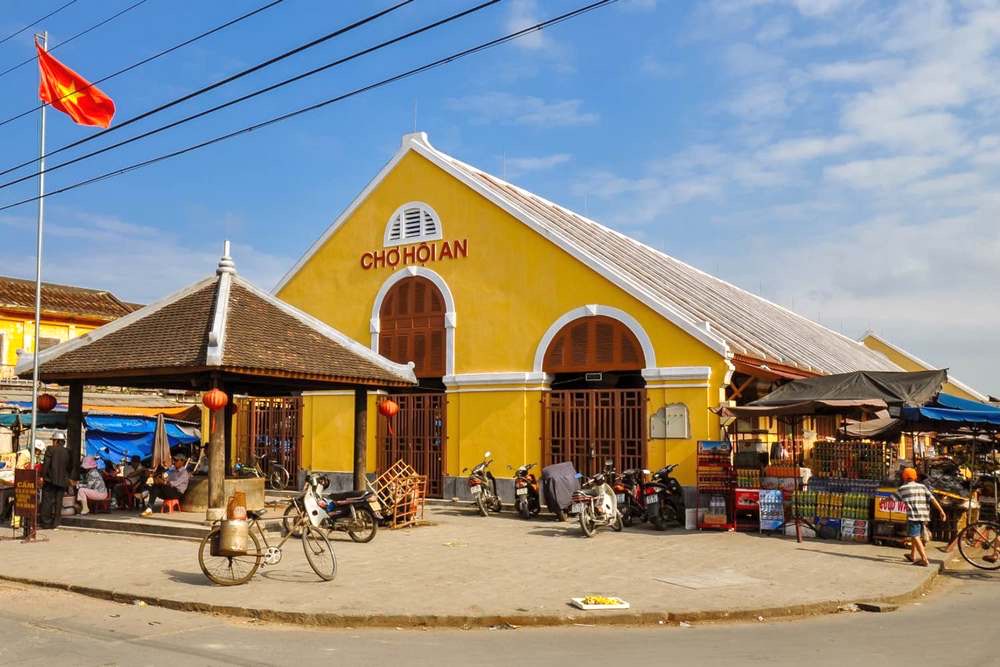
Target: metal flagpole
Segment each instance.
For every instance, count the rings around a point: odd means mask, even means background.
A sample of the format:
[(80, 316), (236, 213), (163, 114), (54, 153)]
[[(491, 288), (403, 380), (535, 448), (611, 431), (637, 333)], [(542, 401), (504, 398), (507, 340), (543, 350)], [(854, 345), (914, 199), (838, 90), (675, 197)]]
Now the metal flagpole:
[[(39, 177), (39, 191), (37, 225), (36, 254), (35, 305), (33, 344), (32, 394), (31, 415), (31, 432), (29, 444), (31, 466), (35, 465), (36, 460), (35, 449), (39, 376), (39, 364), (38, 360), (39, 350), (41, 303), (41, 277), (43, 238), (44, 202), (46, 108), (47, 104), (42, 104), (40, 112)], [(40, 37), (42, 50), (47, 52), (47, 30), (39, 35), (35, 35), (36, 39)]]

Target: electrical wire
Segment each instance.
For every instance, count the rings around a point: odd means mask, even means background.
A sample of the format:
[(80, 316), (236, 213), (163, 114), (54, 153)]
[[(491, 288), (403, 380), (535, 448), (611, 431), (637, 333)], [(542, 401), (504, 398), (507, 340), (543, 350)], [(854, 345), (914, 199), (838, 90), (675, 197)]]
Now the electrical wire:
[[(147, 2), (149, 0), (138, 0), (138, 1), (120, 11), (92, 26), (62, 41), (47, 50), (52, 51), (108, 23)], [(0, 72), (0, 78), (16, 70), (25, 65), (35, 61), (36, 55), (29, 58)]]
[[(415, 0), (402, 0), (392, 6), (354, 22), (311, 41), (187, 94), (118, 123), (108, 128), (82, 138), (53, 150), (47, 151), (46, 157), (54, 155), (117, 131), (134, 123), (246, 76), (367, 24), (412, 3)], [(37, 156), (0, 172), (0, 177), (37, 161)]]
[[(121, 175), (204, 148), (325, 107), (370, 91), (378, 89), (427, 71), (434, 69), (508, 42), (530, 33), (542, 30), (618, 1), (616, 0), (598, 0), (587, 5), (503, 36), (411, 69), (379, 81), (322, 101), (199, 143), (93, 177), (46, 193), (44, 197), (56, 195)], [(2, 211), (36, 201), (43, 196), (34, 196), (0, 207)]]
[(70, 0), (70, 1), (42, 17), (32, 22), (16, 31), (1, 39), (0, 40), (0, 45), (6, 42), (32, 27), (51, 17), (70, 6), (74, 4), (78, 0)]
[[(44, 170), (46, 174), (93, 157), (208, 115), (338, 66), (465, 17), (501, 2), (501, 0), (488, 0), (472, 7), (362, 50), (289, 78), (164, 125), (54, 165), (48, 166)], [(0, 184), (0, 190), (37, 177), (41, 172), (37, 171)]]
[[(68, 93), (59, 99), (71, 96), (130, 71), (227, 28), (279, 4), (285, 0), (272, 0), (272, 1), (253, 10), (175, 45), (94, 81), (79, 90)], [(32, 113), (46, 105), (40, 104), (28, 110), (1, 121), (0, 127)]]

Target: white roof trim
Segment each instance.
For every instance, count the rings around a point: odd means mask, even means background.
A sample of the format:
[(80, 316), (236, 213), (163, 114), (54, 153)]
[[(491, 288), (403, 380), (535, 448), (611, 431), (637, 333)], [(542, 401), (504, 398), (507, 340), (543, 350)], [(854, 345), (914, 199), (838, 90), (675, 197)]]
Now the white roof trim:
[(212, 328), (208, 336), (208, 342), (206, 350), (206, 366), (221, 366), (223, 360), (226, 329), (228, 316), (232, 278), (232, 273), (225, 272), (219, 275), (215, 309)]
[[(329, 227), (288, 271), (274, 288), (271, 293), (277, 294), (305, 265), (308, 261), (355, 211), (371, 193), (395, 167), (409, 150), (412, 134), (403, 136), (401, 148), (397, 152), (344, 210), (340, 214)], [(426, 142), (426, 133), (416, 133)]]
[[(39, 355), (39, 366), (63, 355), (118, 331), (131, 324), (157, 312), (168, 305), (189, 295), (205, 287), (215, 281), (216, 277), (212, 276), (197, 282), (142, 308), (91, 331), (79, 337), (64, 342), (42, 351)], [(24, 354), (20, 357), (15, 368), (15, 373), (19, 374), (32, 369), (33, 355)]]
[(604, 316), (618, 321), (631, 331), (639, 343), (643, 353), (645, 367), (656, 367), (656, 359), (655, 350), (652, 341), (640, 323), (628, 313), (613, 307), (596, 304), (589, 304), (571, 310), (555, 320), (543, 335), (536, 348), (533, 364), (533, 372), (542, 374), (545, 354), (556, 336), (565, 326), (579, 319), (595, 316)]
[[(859, 342), (863, 343), (864, 339), (870, 337), (878, 341), (911, 361), (927, 370), (934, 370), (938, 367), (919, 358), (896, 345), (892, 344), (884, 338), (880, 336), (873, 330), (868, 330), (861, 338)], [(989, 396), (979, 391), (960, 381), (949, 373), (947, 382), (972, 395), (978, 400), (982, 402), (989, 402)]]
[(314, 317), (302, 311), (274, 296), (260, 289), (237, 275), (234, 280), (239, 284), (267, 302), (328, 338), (349, 349), (356, 354), (367, 359), (391, 373), (399, 376), (402, 380), (416, 384), (417, 380), (410, 366), (393, 362), (371, 350), (367, 347)]
[(453, 375), (448, 375), (443, 378), (443, 383), (448, 387), (457, 387), (473, 385), (522, 385), (543, 383), (551, 381), (551, 377), (543, 372), (490, 372), (486, 373), (473, 373)]
[(648, 381), (655, 380), (689, 380), (700, 379), (707, 380), (711, 378), (712, 372), (712, 368), (708, 366), (675, 366), (673, 367), (661, 367), (647, 368), (643, 369), (641, 373), (644, 379)]

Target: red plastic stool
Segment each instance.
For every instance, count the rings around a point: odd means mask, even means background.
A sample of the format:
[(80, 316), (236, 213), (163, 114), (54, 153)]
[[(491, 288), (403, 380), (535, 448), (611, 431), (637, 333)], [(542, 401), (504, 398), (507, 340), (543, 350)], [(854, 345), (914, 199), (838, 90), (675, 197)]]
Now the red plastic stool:
[(170, 513), (174, 511), (180, 511), (180, 507), (179, 500), (175, 499), (164, 499), (161, 509), (161, 513)]
[(110, 497), (103, 499), (88, 499), (88, 506), (91, 513), (110, 513)]

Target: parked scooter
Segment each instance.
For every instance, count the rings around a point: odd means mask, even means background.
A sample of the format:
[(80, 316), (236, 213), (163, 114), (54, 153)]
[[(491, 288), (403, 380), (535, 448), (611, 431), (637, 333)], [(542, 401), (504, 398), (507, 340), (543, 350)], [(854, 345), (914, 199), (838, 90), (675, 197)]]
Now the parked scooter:
[(581, 489), (573, 493), (573, 503), (571, 512), (578, 515), (581, 528), (586, 537), (593, 537), (596, 533), (596, 529), (601, 526), (611, 526), (617, 533), (624, 529), (622, 516), (618, 509), (616, 495), (608, 480), (614, 478), (614, 472), (610, 459), (606, 464), (606, 470), (586, 480)]
[[(516, 469), (514, 478), (515, 500), (515, 507), (521, 519), (529, 519), (540, 514), (540, 503), (539, 484), (535, 475), (529, 471), (537, 465), (532, 463), (523, 465)], [(511, 465), (507, 469), (513, 469)]]
[(675, 463), (662, 468), (653, 474), (650, 482), (644, 486), (644, 502), (646, 513), (646, 519), (652, 523), (658, 530), (664, 530), (671, 525), (684, 525), (685, 507), (683, 490), (679, 482), (670, 475), (676, 467)]
[(325, 494), (330, 481), (326, 476), (308, 472), (302, 494), (292, 500), (283, 516), (283, 526), (286, 532), (293, 530), (295, 521), (299, 511), (313, 505), (326, 514), (318, 518), (318, 526), (329, 532), (337, 530), (346, 531), (353, 541), (360, 543), (370, 542), (376, 536), (379, 517), (371, 505), (374, 494), (370, 491), (350, 491)]
[[(490, 451), (484, 453), (484, 460), (473, 468), (468, 479), (469, 490), (474, 502), (483, 516), (489, 516), (489, 511), (500, 512), (502, 508), (502, 503), (497, 491), (496, 480), (489, 467), (493, 462)], [(468, 467), (461, 472), (468, 472)]]
[(644, 495), (645, 477), (649, 474), (649, 470), (632, 469), (624, 471), (615, 481), (613, 487), (616, 494), (618, 509), (622, 516), (623, 523), (627, 528), (637, 521), (642, 524), (646, 519), (646, 508), (644, 502)]

